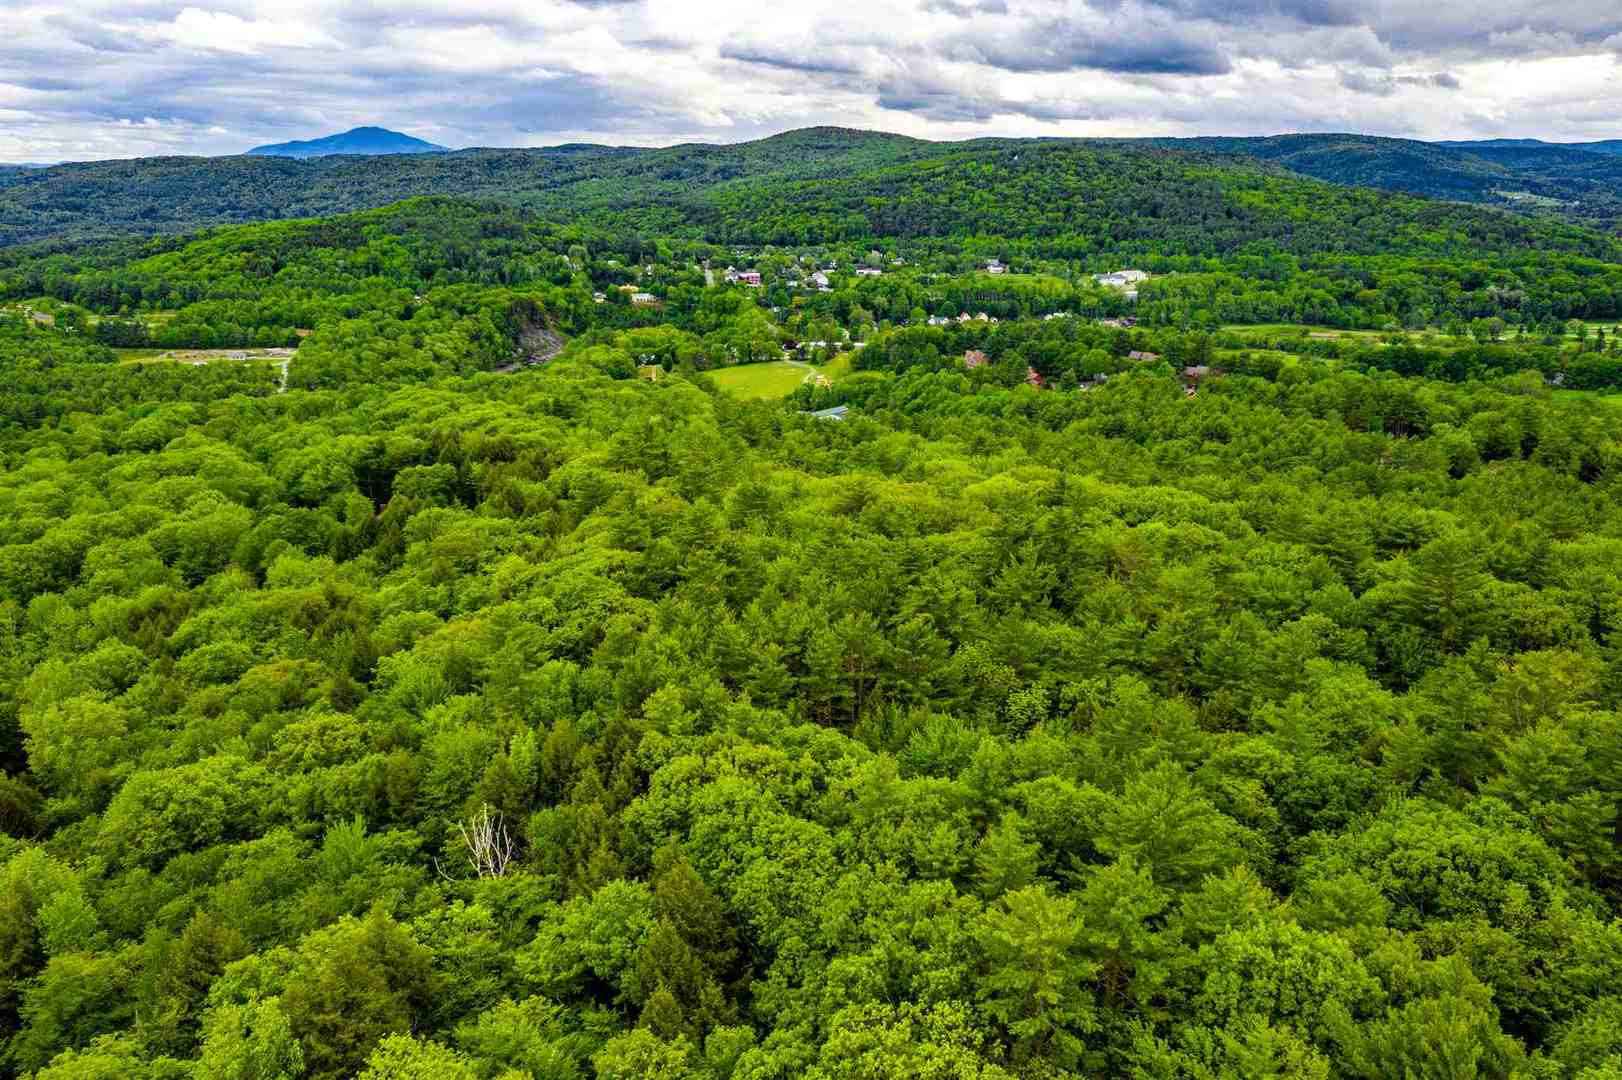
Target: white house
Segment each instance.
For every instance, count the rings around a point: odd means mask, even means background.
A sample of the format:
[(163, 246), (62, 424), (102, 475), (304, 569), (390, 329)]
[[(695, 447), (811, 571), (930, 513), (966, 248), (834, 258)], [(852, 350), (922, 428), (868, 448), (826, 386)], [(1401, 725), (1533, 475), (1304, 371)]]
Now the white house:
[(1149, 279), (1149, 274), (1143, 271), (1134, 269), (1125, 269), (1110, 273), (1094, 275), (1094, 279), (1099, 285), (1111, 287), (1125, 288), (1142, 282)]

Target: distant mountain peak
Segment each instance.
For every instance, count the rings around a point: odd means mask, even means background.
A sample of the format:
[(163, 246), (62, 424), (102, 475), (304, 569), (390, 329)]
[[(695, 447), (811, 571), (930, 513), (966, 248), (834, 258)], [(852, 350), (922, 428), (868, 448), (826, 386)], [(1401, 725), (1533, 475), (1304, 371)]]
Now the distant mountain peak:
[(364, 126), (315, 140), (289, 142), (259, 146), (247, 151), (248, 155), (305, 158), (339, 155), (372, 155), (438, 153), (447, 152), (447, 148), (398, 132), (376, 126)]

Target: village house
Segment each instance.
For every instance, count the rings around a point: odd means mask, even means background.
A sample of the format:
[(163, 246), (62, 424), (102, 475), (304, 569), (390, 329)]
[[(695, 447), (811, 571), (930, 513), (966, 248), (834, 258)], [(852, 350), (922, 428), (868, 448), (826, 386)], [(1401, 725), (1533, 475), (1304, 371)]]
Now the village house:
[(636, 306), (651, 306), (658, 303), (657, 299), (653, 294), (645, 292), (632, 292), (631, 299), (631, 303)]
[(859, 268), (856, 272), (857, 276), (872, 277), (882, 276), (882, 270), (870, 267)]
[(985, 271), (990, 274), (999, 275), (1006, 273), (1007, 269), (999, 260), (994, 259), (985, 264)]
[(598, 291), (600, 292), (594, 292), (593, 297), (594, 302), (598, 304), (606, 303), (607, 297), (605, 293)]
[(973, 370), (984, 366), (989, 362), (987, 354), (979, 350), (970, 350), (965, 352), (963, 359), (964, 365), (967, 370)]
[(811, 276), (810, 281), (821, 291), (830, 291), (830, 280), (825, 272), (819, 270)]
[(1188, 365), (1182, 371), (1185, 397), (1192, 398), (1196, 396), (1198, 388), (1201, 382), (1212, 374), (1212, 369), (1206, 365)]
[(1044, 389), (1047, 385), (1042, 376), (1033, 368), (1028, 366), (1025, 380), (1027, 384), (1039, 389)]
[(1148, 279), (1149, 275), (1144, 271), (1133, 269), (1126, 269), (1104, 274), (1094, 275), (1094, 279), (1099, 285), (1112, 287), (1125, 288), (1142, 282)]
[(845, 419), (849, 411), (848, 405), (839, 405), (833, 407), (820, 410), (811, 411), (806, 414), (816, 419), (841, 421)]
[(1159, 355), (1151, 352), (1133, 350), (1128, 353), (1128, 359), (1133, 361), (1144, 362), (1151, 362), (1159, 360)]

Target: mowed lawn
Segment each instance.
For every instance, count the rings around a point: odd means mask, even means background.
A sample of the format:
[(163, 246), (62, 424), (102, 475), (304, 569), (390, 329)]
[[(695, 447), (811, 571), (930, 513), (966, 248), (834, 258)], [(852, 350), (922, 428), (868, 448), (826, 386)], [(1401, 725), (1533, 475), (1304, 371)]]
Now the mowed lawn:
[(844, 352), (833, 357), (827, 364), (809, 369), (804, 366), (796, 366), (783, 361), (743, 365), (713, 370), (707, 373), (722, 391), (736, 397), (747, 399), (774, 399), (786, 397), (801, 385), (812, 370), (830, 382), (835, 382), (852, 373), (853, 352)]
[(793, 366), (784, 361), (766, 362), (717, 369), (707, 373), (723, 392), (744, 399), (768, 399), (787, 397), (806, 379), (806, 368)]

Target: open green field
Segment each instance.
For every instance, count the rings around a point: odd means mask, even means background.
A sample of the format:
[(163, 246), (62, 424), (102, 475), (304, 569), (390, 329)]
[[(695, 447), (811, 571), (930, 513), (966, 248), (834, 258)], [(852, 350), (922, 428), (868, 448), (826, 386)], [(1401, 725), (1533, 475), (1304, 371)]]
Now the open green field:
[(748, 399), (767, 399), (787, 397), (806, 379), (807, 370), (782, 361), (775, 362), (744, 365), (720, 369), (708, 373), (720, 389), (733, 396)]
[(1571, 403), (1581, 401), (1593, 401), (1612, 407), (1622, 409), (1622, 393), (1607, 392), (1594, 390), (1554, 390), (1552, 396), (1553, 400), (1558, 403)]
[(270, 361), (279, 362), (290, 357), (293, 351), (286, 349), (248, 348), (194, 349), (118, 348), (113, 350), (123, 364), (181, 363), (200, 364), (223, 362), (259, 362)]
[(732, 396), (747, 399), (774, 399), (786, 397), (801, 385), (812, 370), (832, 383), (850, 374), (852, 369), (852, 353), (841, 353), (822, 366), (809, 368), (803, 365), (794, 365), (784, 361), (743, 365), (719, 369), (707, 373), (720, 389)]
[(818, 371), (831, 382), (835, 382), (851, 373), (854, 352), (845, 352), (837, 355), (827, 363), (819, 367)]
[(1047, 285), (1062, 288), (1068, 288), (1068, 284), (1064, 279), (1052, 274), (1038, 273), (1012, 273), (994, 274), (978, 271), (971, 275), (976, 286), (994, 287), (998, 285)]
[[(1391, 331), (1342, 329), (1304, 324), (1233, 324), (1222, 327), (1222, 331), (1243, 336), (1266, 337), (1294, 336), (1317, 340), (1354, 341), (1362, 343), (1380, 343), (1390, 336)], [(1412, 342), (1422, 342), (1439, 346), (1448, 344), (1452, 340), (1433, 330), (1429, 331), (1401, 331), (1402, 336)]]
[[(1590, 333), (1602, 330), (1608, 335), (1618, 330), (1622, 323), (1617, 320), (1580, 320), (1588, 329)], [(1568, 340), (1578, 340), (1578, 335), (1569, 332), (1565, 335)]]

